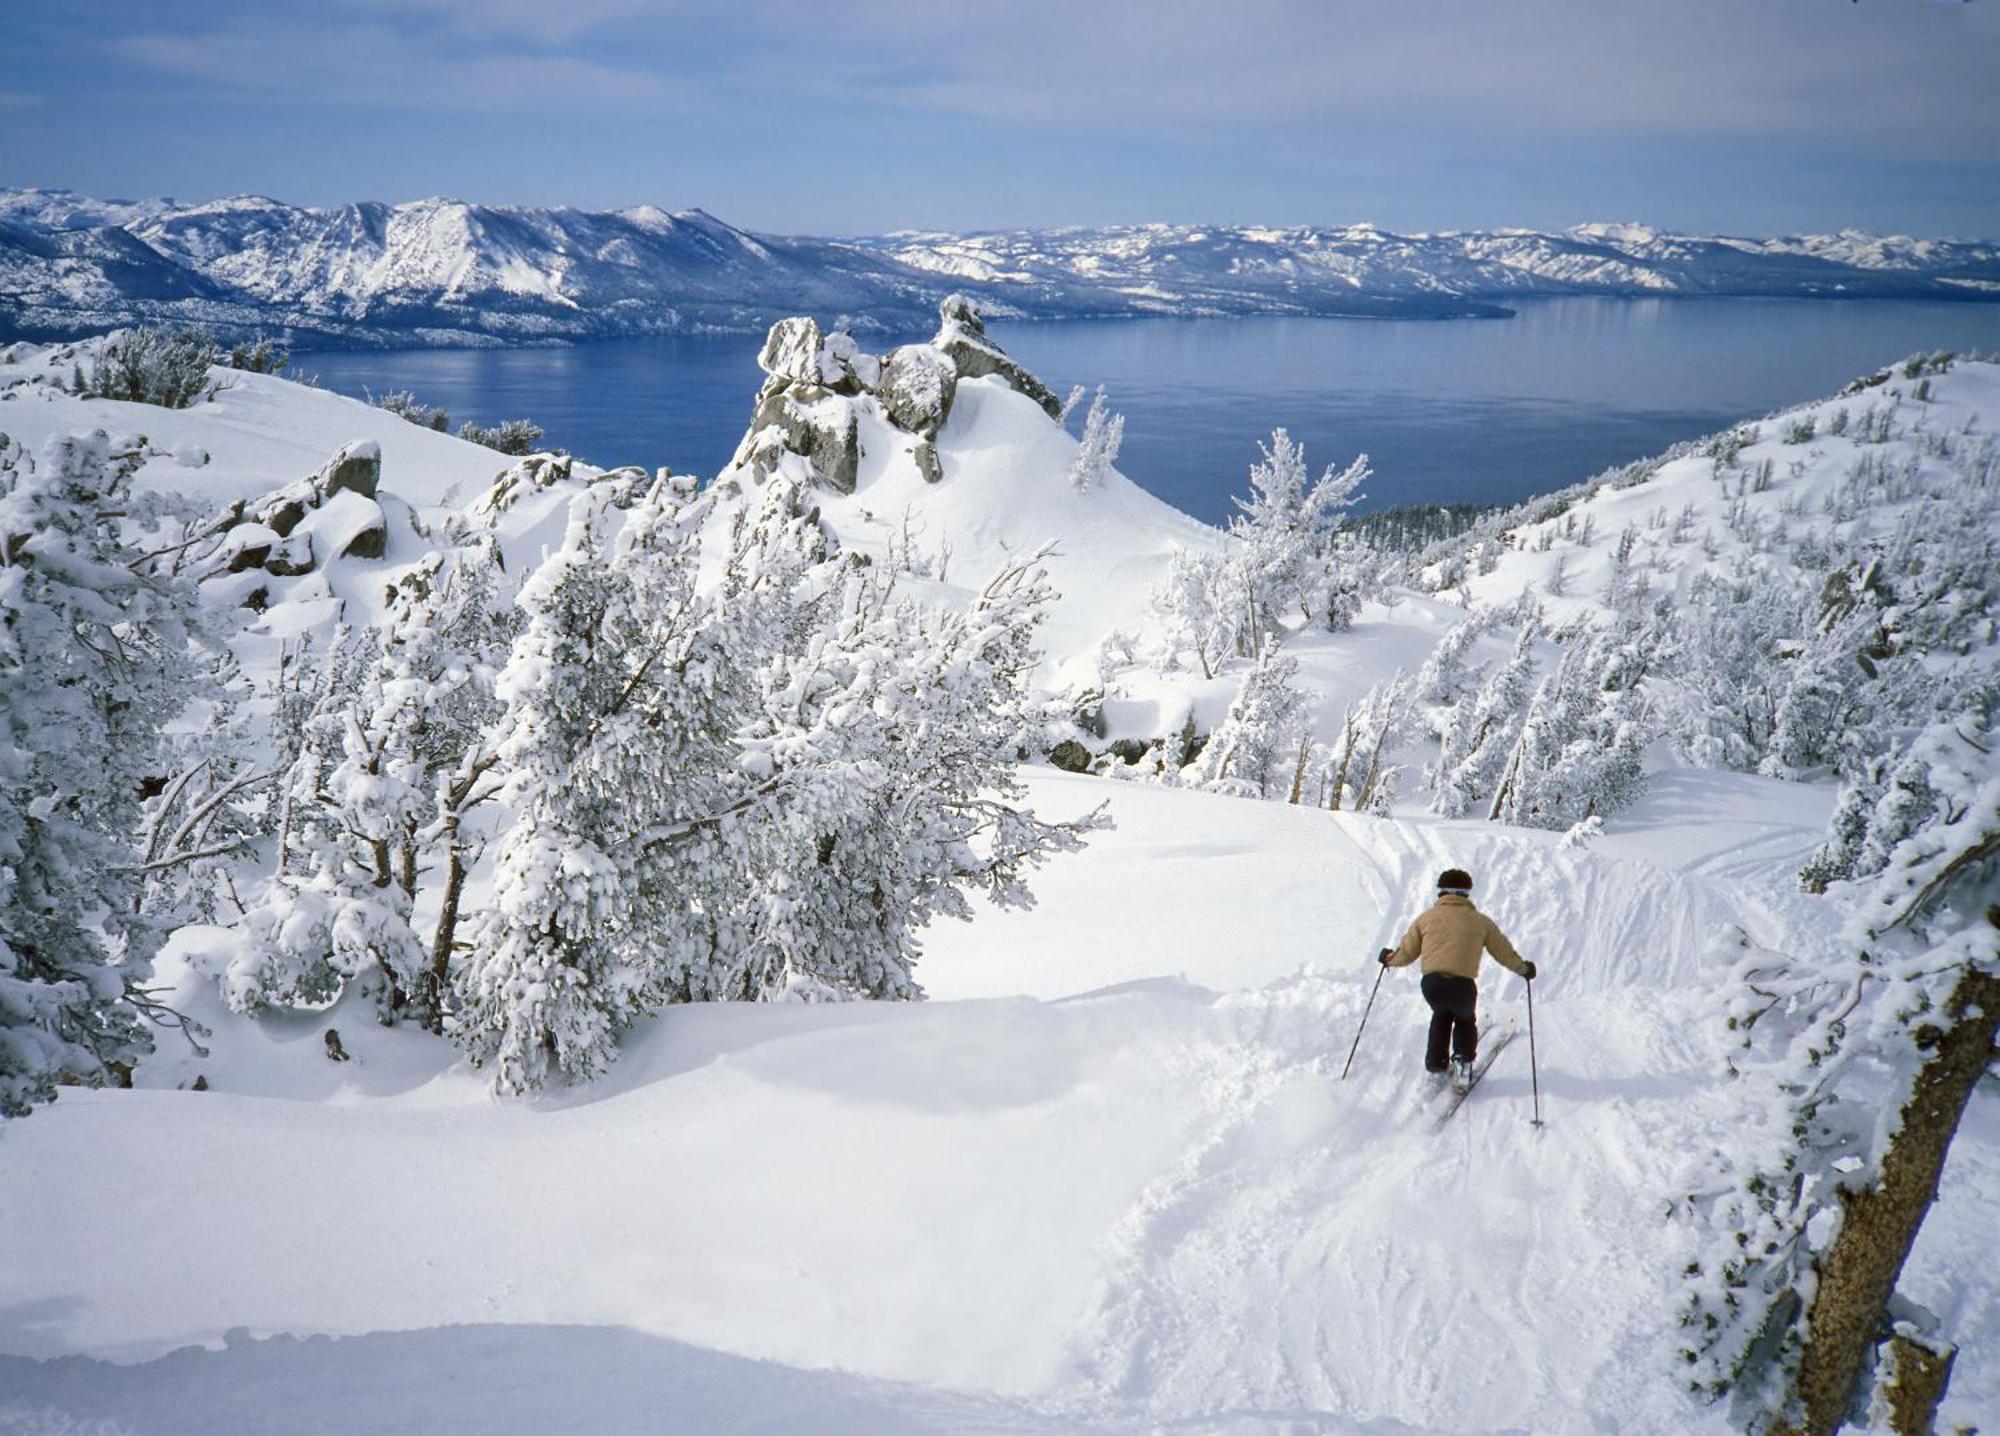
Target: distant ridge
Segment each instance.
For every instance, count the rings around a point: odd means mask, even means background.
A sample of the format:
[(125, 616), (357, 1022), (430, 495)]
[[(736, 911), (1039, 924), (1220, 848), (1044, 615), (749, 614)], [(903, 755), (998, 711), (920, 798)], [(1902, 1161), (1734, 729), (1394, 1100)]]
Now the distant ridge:
[(640, 205), (614, 211), (477, 205), (444, 198), (306, 209), (256, 195), (199, 202), (102, 200), (58, 189), (0, 189), (0, 338), (68, 338), (138, 321), (203, 323), (224, 331), (281, 330), (296, 343), (366, 347), (545, 343), (656, 333), (756, 330), (800, 312), (865, 331), (923, 328), (940, 296), (965, 290), (993, 317), (1037, 318), (1160, 316), (1501, 317), (1509, 300), (1567, 294), (2000, 300), (2000, 241), (1917, 239), (1857, 232), (1762, 239), (1668, 234), (1639, 224), (1590, 224), (1549, 232), (1516, 229), (1399, 234), (1368, 224), (1301, 227), (1155, 225), (966, 233), (910, 232), (848, 240), (749, 233), (705, 212)]

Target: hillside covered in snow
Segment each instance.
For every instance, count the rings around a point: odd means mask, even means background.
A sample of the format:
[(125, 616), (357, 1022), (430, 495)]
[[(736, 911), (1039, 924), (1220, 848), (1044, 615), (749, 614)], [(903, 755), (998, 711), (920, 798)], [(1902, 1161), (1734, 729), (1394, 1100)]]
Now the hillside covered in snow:
[(651, 333), (760, 329), (794, 312), (881, 329), (915, 328), (943, 295), (963, 290), (992, 314), (1039, 319), (1151, 315), (1502, 316), (1510, 299), (1557, 295), (1984, 299), (2000, 292), (2000, 249), (1988, 242), (1841, 234), (1762, 239), (1677, 235), (1633, 225), (1590, 224), (1559, 232), (1512, 230), (1401, 235), (1369, 225), (1290, 227), (1157, 225), (962, 234), (915, 233), (849, 240), (752, 235), (698, 210), (670, 213), (649, 205), (608, 212), (480, 205), (443, 199), (306, 209), (251, 195), (200, 203), (100, 201), (63, 190), (0, 190), (0, 338), (71, 338), (132, 322), (197, 323), (228, 332), (282, 331), (298, 346), (541, 343)]
[[(218, 369), (186, 408), (80, 395), (120, 341), (0, 349), (10, 852), (1, 1012), (0, 1278), (0, 1431), (187, 1432), (238, 1429), (1729, 1433), (1766, 1419), (1824, 1359), (1802, 1317), (1842, 1267), (1856, 1196), (1902, 1171), (1923, 1116), (1905, 1097), (1959, 1083), (1936, 1198), (1894, 1283), (1893, 1332), (1835, 1392), (1886, 1411), (1907, 1351), (1957, 1347), (1942, 1424), (2000, 1420), (2000, 1277), (1991, 1263), (2000, 1127), (1970, 984), (1991, 979), (2000, 686), (2000, 366), (1933, 354), (1423, 544), (1367, 542), (1341, 523), (1369, 471), (1271, 435), (1226, 533), (1170, 510), (1119, 472), (1116, 417), (1047, 391), (955, 296), (929, 341), (888, 350), (799, 314), (772, 325), (742, 444), (713, 477), (509, 457), (274, 375)], [(1479, 997), (1494, 1069), (1447, 1123), (1419, 1063), (1428, 1017), (1412, 970), (1377, 966), (1451, 866), (1539, 971), (1533, 986), (1488, 966)], [(109, 246), (173, 215), (65, 202)]]

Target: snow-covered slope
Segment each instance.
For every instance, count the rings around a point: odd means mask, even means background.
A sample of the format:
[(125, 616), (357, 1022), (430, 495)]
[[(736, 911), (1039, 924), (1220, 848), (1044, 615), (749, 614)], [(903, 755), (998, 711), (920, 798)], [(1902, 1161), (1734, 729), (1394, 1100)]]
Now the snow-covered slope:
[[(1674, 1364), (1691, 1232), (1673, 1212), (1690, 1164), (1741, 1116), (1722, 1069), (1729, 935), (1773, 949), (1825, 943), (1843, 913), (1795, 883), (1833, 802), (1828, 786), (1655, 765), (1649, 790), (1588, 849), (1493, 823), (1346, 814), (1032, 770), (1034, 806), (1062, 818), (1107, 801), (1117, 826), (1034, 878), (1039, 905), (925, 933), (925, 1004), (708, 1004), (672, 1007), (640, 1025), (607, 1079), (534, 1100), (497, 1103), (443, 1042), (374, 1024), (365, 1001), (316, 1015), (231, 1015), (187, 961), (215, 932), (186, 928), (161, 966), (167, 997), (214, 1030), (203, 1054), (168, 1033), (129, 1091), (75, 1089), (0, 1135), (0, 1432), (301, 1430), (1059, 1431), (1717, 1433), (1728, 1419), (1684, 1395)], [(835, 536), (956, 601), (992, 566), (1058, 542), (1054, 657), (1089, 660), (1107, 630), (1144, 621), (1145, 587), (1169, 546), (1215, 539), (1114, 474), (1081, 493), (1068, 480), (1076, 444), (956, 310), (933, 342), (886, 364), (802, 325), (772, 336), (757, 419), (723, 484), (756, 485), (760, 466), (811, 465)], [(30, 443), (90, 427), (145, 440), (141, 485), (219, 507), (326, 471), (330, 455), (376, 455), (387, 553), (338, 559), (292, 581), (251, 626), (245, 658), (267, 663), (283, 630), (369, 614), (386, 576), (509, 461), (357, 403), (249, 373), (188, 411), (73, 398), (51, 385), (78, 357), (56, 348), (0, 355), (0, 431)], [(1899, 375), (1813, 410), (1778, 417), (1718, 458), (1692, 453), (1564, 501), (1593, 527), (1539, 544), (1538, 518), (1511, 516), (1467, 597), (1489, 608), (1534, 585), (1557, 620), (1585, 614), (1628, 520), (1657, 588), (1732, 556), (1729, 509), (1805, 529), (1862, 455), (1833, 447), (1832, 412), (1901, 406), (1892, 459), (1923, 458), (1920, 404), (1941, 433), (1989, 432), (2000, 411), (1995, 367), (1961, 363), (1917, 396)], [(1408, 971), (1381, 980), (1369, 955), (1414, 914), (1445, 865), (1472, 868), (1482, 903), (1540, 966), (1534, 1043), (1515, 1041), (1449, 1129), (1432, 1131), (1416, 1070), (1425, 1014)], [(1962, 1349), (1944, 1421), (1972, 1424), (2000, 1414), (2000, 1280), (1990, 1262), (2000, 1116), (1975, 1100), (1901, 1289), (1942, 1316)], [(1425, 653), (1460, 617), (1452, 602), (1394, 594), (1343, 632), (1295, 642), (1323, 736), (1348, 700)], [(1180, 674), (1106, 702), (1112, 732), (1157, 733), (1192, 701), (1213, 717), (1234, 676), (1201, 686)], [(533, 564), (587, 473), (554, 476), (502, 515), (511, 570)], [(1489, 1024), (1526, 1016), (1521, 984), (1490, 971), (1481, 1003)], [(891, 378), (949, 366), (952, 403), (923, 406)], [(1691, 504), (1700, 520), (1682, 542), (1643, 547)], [(336, 1024), (351, 1062), (327, 1061), (325, 1031)], [(1558, 552), (1575, 587), (1548, 593)], [(1339, 1074), (1367, 1010), (1351, 1077)]]
[(1557, 624), (1598, 613), (1617, 569), (1671, 600), (1684, 597), (1698, 575), (1723, 573), (1745, 563), (1782, 561), (1759, 555), (1829, 552), (1836, 539), (1883, 539), (1906, 504), (1929, 488), (1955, 483), (1948, 457), (1975, 463), (1990, 450), (1990, 426), (2000, 409), (2000, 365), (1982, 361), (1933, 366), (1920, 359), (1859, 379), (1839, 396), (1806, 403), (1616, 470), (1570, 490), (1502, 512), (1484, 525), (1495, 533), (1489, 568), (1465, 580), (1473, 604), (1499, 606), (1528, 591)]
[[(294, 1350), (244, 1340), (117, 1373), (87, 1364), (0, 1363), (5, 1405), (124, 1417), (132, 1431), (193, 1429), (196, 1417), (337, 1426), (346, 1412), (434, 1410), (419, 1387), (472, 1361), (527, 1364), (550, 1387), (519, 1408), (475, 1378), (442, 1429), (528, 1430), (559, 1393), (570, 1430), (616, 1430), (652, 1359), (610, 1364), (595, 1353), (623, 1348), (680, 1364), (716, 1352), (773, 1364), (732, 1371), (727, 1429), (1147, 1429), (1481, 1432), (1721, 1432), (1721, 1415), (1685, 1402), (1668, 1369), (1683, 1232), (1664, 1215), (1682, 1162), (1729, 1119), (1713, 1005), (1721, 974), (1704, 946), (1732, 921), (1771, 931), (1799, 915), (1766, 897), (1814, 838), (1815, 802), (1772, 805), (1770, 786), (1752, 779), (1699, 794), (1716, 816), (1759, 823), (1774, 841), (1758, 874), (1709, 875), (1717, 844), (1681, 848), (1669, 809), (1633, 812), (1602, 854), (1581, 855), (1529, 834), (1333, 815), (1174, 791), (1117, 788), (1117, 828), (1045, 887), (1039, 911), (937, 933), (925, 971), (935, 992), (1023, 995), (908, 1005), (675, 1008), (650, 1025), (609, 1082), (563, 1099), (495, 1107), (476, 1081), (400, 1035), (343, 1025), (354, 1062), (327, 1064), (315, 1022), (217, 1023), (212, 1057), (168, 1050), (134, 1092), (78, 1092), (7, 1132), (0, 1186), (16, 1234), (0, 1270), (7, 1352), (142, 1360), (226, 1333), (403, 1333)], [(1446, 860), (1478, 869), (1486, 904), (1543, 966), (1536, 1036), (1544, 1130), (1532, 1129), (1528, 1043), (1516, 1043), (1450, 1131), (1431, 1133), (1416, 1092), (1422, 1009), (1406, 973), (1384, 984), (1348, 1081), (1338, 1079), (1374, 975), (1366, 955)], [(1956, 1318), (1964, 1351), (1949, 1413), (1968, 1421), (1995, 1410), (1996, 1292), (1984, 1248), (2000, 1138), (1989, 1110), (1962, 1137), (1907, 1288)], [(1105, 785), (1055, 774), (1036, 783), (1045, 810), (1085, 808)], [(506, 1323), (455, 1358), (440, 1326)], [(1522, 1016), (1518, 983), (1489, 983), (1490, 1018)], [(917, 1386), (813, 1386), (802, 1368)], [(81, 1269), (64, 1254), (87, 1231), (105, 1254)], [(926, 1386), (995, 1394), (955, 1410)], [(280, 1385), (261, 1373), (282, 1360), (299, 1376)]]
[(991, 313), (1042, 318), (1114, 315), (1284, 314), (1431, 317), (1504, 314), (1508, 298), (1560, 294), (1984, 298), (2000, 290), (2000, 249), (1990, 242), (1841, 234), (1763, 239), (1673, 235), (1636, 225), (1587, 225), (1560, 232), (1514, 230), (1397, 234), (1368, 224), (1310, 227), (1148, 225), (963, 234), (911, 233), (843, 241), (750, 234), (695, 209), (672, 214), (649, 205), (609, 212), (477, 205), (443, 199), (306, 209), (251, 195), (200, 203), (101, 201), (63, 191), (0, 190), (0, 337), (66, 337), (143, 319), (204, 322), (234, 331), (264, 326), (316, 344), (522, 343), (715, 328), (753, 330), (800, 311), (880, 329), (911, 327), (946, 292), (969, 292)]

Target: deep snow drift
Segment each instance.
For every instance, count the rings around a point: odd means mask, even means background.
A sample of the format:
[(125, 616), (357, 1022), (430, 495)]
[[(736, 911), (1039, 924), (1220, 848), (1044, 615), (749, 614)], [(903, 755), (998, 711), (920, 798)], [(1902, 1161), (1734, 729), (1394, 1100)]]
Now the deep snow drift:
[[(129, 1091), (71, 1090), (0, 1137), (0, 1431), (378, 1430), (1724, 1432), (1725, 1416), (1686, 1397), (1671, 1366), (1691, 1231), (1669, 1212), (1690, 1161), (1735, 1119), (1718, 1004), (1733, 930), (1767, 947), (1824, 941), (1842, 913), (1797, 891), (1796, 869), (1823, 837), (1832, 788), (1673, 765), (1655, 753), (1650, 790), (1587, 848), (1494, 823), (1338, 813), (1033, 769), (1037, 810), (1065, 818), (1107, 799), (1117, 826), (1034, 879), (1039, 906), (931, 930), (919, 973), (932, 1002), (679, 1006), (644, 1022), (604, 1081), (528, 1101), (497, 1102), (445, 1045), (346, 1003), (324, 1014), (238, 1018), (181, 959), (209, 934), (190, 928), (162, 965), (178, 1004), (215, 1030), (206, 1057), (166, 1036)], [(1119, 477), (1080, 493), (1064, 477), (1077, 446), (1029, 398), (992, 376), (965, 379), (936, 439), (943, 477), (928, 483), (894, 431), (866, 433), (853, 491), (824, 504), (839, 537), (889, 563), (902, 543), (954, 554), (934, 593), (959, 600), (982, 568), (1053, 538), (1061, 545), (1049, 680), (1059, 690), (1109, 633), (1145, 624), (1145, 595), (1172, 545), (1214, 540)], [(475, 502), (507, 460), (353, 403), (254, 374), (186, 412), (78, 399), (9, 377), (65, 372), (64, 355), (35, 350), (0, 368), (0, 430), (28, 441), (95, 427), (148, 440), (141, 482), (222, 503), (291, 483), (358, 439), (380, 448), (384, 558), (335, 557), (278, 584), (241, 641), (248, 662), (302, 629), (371, 613), (386, 573), (417, 556), (443, 509)], [(1445, 1130), (1432, 1130), (1417, 1060), (1425, 1016), (1408, 971), (1384, 978), (1348, 1080), (1339, 1075), (1378, 974), (1370, 955), (1415, 914), (1442, 866), (1470, 867), (1481, 903), (1535, 962), (1540, 1131), (1525, 1034)], [(2000, 1282), (1990, 1260), (2000, 1116), (1975, 1100), (1903, 1284), (1963, 1346), (1944, 1420), (1971, 1423), (2000, 1416)], [(1422, 656), (1461, 616), (1451, 603), (1403, 594), (1296, 646), (1322, 737), (1369, 686)], [(1473, 591), (1498, 606), (1566, 559), (1583, 592), (1623, 524), (1710, 500), (1707, 460), (1689, 458), (1584, 501), (1598, 535), (1508, 546)], [(1128, 669), (1106, 710), (1107, 740), (1217, 721), (1235, 683)], [(590, 476), (579, 467), (503, 515), (509, 564), (531, 565), (559, 534), (559, 504)], [(1940, 422), (1992, 424), (2000, 411), (1994, 370), (1967, 364), (1937, 383)], [(1739, 501), (1808, 507), (1839, 455)], [(1522, 984), (1489, 968), (1481, 997), (1487, 1022), (1526, 1021)], [(1716, 556), (1662, 545), (1650, 561), (1663, 587)], [(331, 1025), (353, 1060), (325, 1059)]]

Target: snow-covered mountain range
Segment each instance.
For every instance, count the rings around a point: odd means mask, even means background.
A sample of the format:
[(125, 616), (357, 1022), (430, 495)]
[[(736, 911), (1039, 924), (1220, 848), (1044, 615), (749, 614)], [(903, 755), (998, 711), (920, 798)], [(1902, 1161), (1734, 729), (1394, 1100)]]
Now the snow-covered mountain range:
[(2000, 243), (1923, 239), (1857, 233), (1761, 239), (1675, 235), (1636, 225), (1586, 225), (1558, 232), (1507, 230), (1396, 234), (1369, 224), (1298, 227), (1152, 225), (834, 239), (750, 234), (697, 209), (672, 213), (647, 205), (612, 211), (475, 205), (447, 199), (305, 208), (251, 195), (186, 206), (169, 200), (104, 201), (62, 190), (0, 190), (0, 337), (68, 338), (143, 319), (202, 322), (226, 331), (279, 330), (316, 345), (520, 344), (651, 333), (757, 329), (798, 312), (864, 329), (919, 329), (946, 292), (970, 293), (989, 315), (1034, 318), (1275, 314), (1396, 317), (1504, 316), (1507, 300), (1548, 295), (1674, 295), (1976, 299), (2000, 297)]

